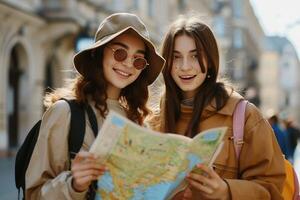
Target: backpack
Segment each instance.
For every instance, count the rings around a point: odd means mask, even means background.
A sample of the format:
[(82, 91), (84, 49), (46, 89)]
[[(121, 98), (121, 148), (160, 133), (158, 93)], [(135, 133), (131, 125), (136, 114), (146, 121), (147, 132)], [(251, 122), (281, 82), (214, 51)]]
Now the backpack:
[[(239, 159), (241, 149), (243, 142), (244, 127), (245, 115), (245, 111), (248, 101), (244, 100), (241, 100), (236, 107), (233, 117), (233, 134), (234, 144), (236, 156)], [(300, 200), (299, 189), (299, 184), (298, 180), (297, 175), (291, 163), (286, 159), (284, 163), (285, 167), (286, 177), (284, 184), (282, 193), (281, 193), (284, 200)]]
[[(92, 129), (95, 136), (96, 137), (98, 130), (97, 120), (95, 114), (92, 109), (89, 105), (82, 105), (73, 100), (61, 99), (66, 101), (69, 105), (71, 114), (69, 134), (68, 140), (69, 154), (70, 161), (74, 158), (76, 153), (78, 153), (83, 143), (86, 123), (85, 122), (85, 111), (87, 112), (88, 118)], [(28, 133), (24, 141), (20, 147), (16, 155), (15, 166), (15, 184), (18, 190), (18, 200), (20, 196), (20, 188), (23, 192), (23, 199), (25, 199), (25, 188), (26, 190), (25, 181), (25, 175), (36, 143), (39, 135), (39, 131), (42, 120), (39, 120)], [(88, 195), (88, 199), (94, 199), (94, 191), (91, 187)], [(96, 186), (96, 182), (93, 182), (92, 186), (94, 187)]]

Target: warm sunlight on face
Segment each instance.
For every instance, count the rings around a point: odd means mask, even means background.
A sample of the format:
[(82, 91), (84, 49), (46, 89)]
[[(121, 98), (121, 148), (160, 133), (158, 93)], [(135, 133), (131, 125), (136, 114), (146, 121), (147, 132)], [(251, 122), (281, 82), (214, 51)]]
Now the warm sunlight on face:
[(198, 60), (198, 56), (197, 51), (201, 51), (196, 49), (196, 45), (194, 39), (189, 36), (185, 35), (179, 35), (181, 36), (176, 36), (175, 41), (173, 55), (173, 62), (171, 72), (172, 77), (177, 85), (182, 91), (183, 95), (185, 99), (194, 97), (199, 88), (204, 81), (206, 77), (207, 71), (207, 63), (208, 62), (204, 61), (205, 67), (205, 73), (201, 72), (200, 64)]
[[(128, 33), (124, 33), (113, 40), (104, 48), (103, 62), (103, 66), (104, 76), (108, 83), (108, 87), (107, 91), (108, 97), (114, 99), (118, 99), (121, 90), (136, 80), (142, 71), (137, 69), (133, 65), (133, 59), (139, 57), (145, 57), (145, 45), (143, 41), (134, 33), (130, 32)], [(119, 49), (121, 48), (127, 51), (127, 58), (123, 61), (117, 61), (114, 57), (114, 49)]]

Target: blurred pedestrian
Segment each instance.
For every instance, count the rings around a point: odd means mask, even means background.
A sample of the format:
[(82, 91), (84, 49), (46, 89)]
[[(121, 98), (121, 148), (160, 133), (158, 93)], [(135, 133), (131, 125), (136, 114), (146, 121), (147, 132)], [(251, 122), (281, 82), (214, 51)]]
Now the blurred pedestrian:
[(300, 129), (295, 125), (293, 120), (290, 118), (283, 120), (286, 130), (288, 134), (288, 140), (289, 140), (292, 162), (294, 159), (295, 149), (296, 149), (298, 142), (299, 137), (300, 139)]
[(277, 114), (272, 114), (268, 119), (269, 122), (274, 132), (277, 139), (277, 141), (280, 147), (283, 154), (285, 155), (286, 159), (291, 160), (292, 156), (290, 143), (288, 133), (285, 129), (285, 127), (282, 127), (280, 121), (280, 120)]

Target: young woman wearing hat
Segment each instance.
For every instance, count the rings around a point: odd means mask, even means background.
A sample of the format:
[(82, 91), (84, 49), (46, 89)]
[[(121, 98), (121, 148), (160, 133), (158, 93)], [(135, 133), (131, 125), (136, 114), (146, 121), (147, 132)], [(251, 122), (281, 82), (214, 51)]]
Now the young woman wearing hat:
[(74, 56), (74, 66), (80, 75), (68, 87), (57, 90), (45, 96), (45, 104), (48, 108), (43, 117), (39, 137), (26, 173), (26, 199), (85, 199), (90, 183), (105, 172), (105, 166), (98, 163), (92, 154), (87, 152), (95, 139), (92, 131), (89, 125), (87, 126), (84, 140), (81, 152), (77, 154), (72, 163), (70, 171), (68, 153), (68, 135), (70, 120), (70, 110), (67, 102), (60, 100), (61, 98), (76, 99), (77, 103), (88, 104), (92, 107), (96, 115), (99, 127), (109, 110), (113, 110), (127, 117), (138, 124), (142, 124), (144, 119), (149, 113), (146, 104), (148, 97), (148, 91), (147, 86), (153, 82), (160, 72), (164, 64), (164, 59), (157, 54), (154, 46), (150, 41), (148, 33), (144, 24), (136, 15), (125, 13), (118, 13), (110, 16), (103, 20), (98, 29), (95, 36), (95, 43), (91, 48), (84, 50)]
[(246, 106), (244, 140), (239, 160), (237, 160), (232, 135), (233, 113), (237, 104), (243, 97), (221, 82), (217, 81), (219, 66), (219, 53), (215, 38), (210, 28), (195, 17), (185, 18), (183, 17), (175, 21), (168, 31), (163, 43), (162, 54), (166, 61), (166, 65), (163, 71), (166, 90), (161, 101), (160, 111), (149, 123), (157, 130), (185, 135), (192, 138), (201, 131), (211, 128), (223, 126), (227, 126), (228, 130), (225, 136), (223, 148), (214, 163), (212, 168), (201, 165), (197, 166), (206, 174), (202, 175), (191, 173), (187, 176), (188, 188), (173, 198), (176, 199), (224, 199), (241, 200), (268, 199), (277, 200), (282, 199), (281, 192), (285, 176), (284, 161), (275, 137), (270, 126), (255, 106), (250, 103)]

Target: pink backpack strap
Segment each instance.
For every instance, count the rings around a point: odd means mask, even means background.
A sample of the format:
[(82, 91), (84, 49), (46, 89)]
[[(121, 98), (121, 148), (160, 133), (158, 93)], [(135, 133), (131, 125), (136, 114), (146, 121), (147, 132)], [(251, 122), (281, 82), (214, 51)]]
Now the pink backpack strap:
[(233, 117), (233, 138), (236, 156), (238, 160), (239, 158), (241, 148), (244, 142), (243, 141), (244, 130), (245, 116), (246, 104), (247, 106), (248, 101), (244, 100), (241, 100), (237, 105), (234, 112)]

